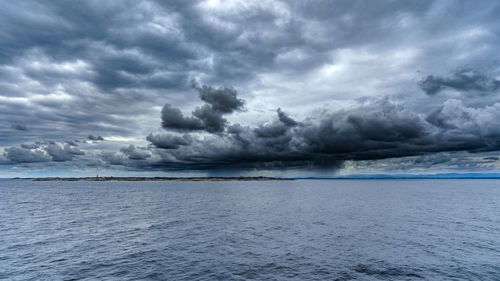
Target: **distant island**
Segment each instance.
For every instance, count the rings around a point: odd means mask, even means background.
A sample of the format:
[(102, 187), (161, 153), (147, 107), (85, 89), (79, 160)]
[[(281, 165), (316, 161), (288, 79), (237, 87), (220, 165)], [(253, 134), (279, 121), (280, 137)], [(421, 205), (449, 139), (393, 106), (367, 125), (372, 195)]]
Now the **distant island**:
[(111, 177), (54, 177), (34, 178), (33, 181), (266, 181), (289, 180), (295, 180), (292, 178), (264, 177), (261, 176), (257, 177), (115, 177), (109, 176)]

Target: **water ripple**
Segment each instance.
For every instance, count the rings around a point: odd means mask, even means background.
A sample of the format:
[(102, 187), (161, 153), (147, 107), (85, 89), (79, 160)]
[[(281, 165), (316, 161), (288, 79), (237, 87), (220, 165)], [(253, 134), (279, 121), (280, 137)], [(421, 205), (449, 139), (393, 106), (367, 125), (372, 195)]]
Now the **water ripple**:
[(498, 280), (500, 268), (500, 182), (495, 180), (356, 180), (273, 182), (37, 182), (14, 180), (0, 183), (0, 280)]

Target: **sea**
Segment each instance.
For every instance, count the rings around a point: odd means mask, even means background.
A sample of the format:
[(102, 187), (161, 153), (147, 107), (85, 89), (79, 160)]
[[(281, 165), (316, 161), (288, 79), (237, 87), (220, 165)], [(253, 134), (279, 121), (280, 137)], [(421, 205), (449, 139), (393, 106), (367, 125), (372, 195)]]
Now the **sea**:
[(500, 179), (413, 179), (337, 180), (186, 182), (167, 181), (159, 182), (53, 182), (39, 182), (28, 180), (0, 180), (0, 280), (7, 280), (500, 280)]

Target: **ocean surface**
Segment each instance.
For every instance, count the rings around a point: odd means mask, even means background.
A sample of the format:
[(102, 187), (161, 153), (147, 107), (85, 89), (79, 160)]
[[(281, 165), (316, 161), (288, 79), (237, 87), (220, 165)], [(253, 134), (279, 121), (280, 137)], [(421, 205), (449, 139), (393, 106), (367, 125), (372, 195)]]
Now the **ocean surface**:
[(312, 180), (249, 182), (35, 182), (27, 180), (0, 180), (0, 279), (5, 280), (500, 280), (500, 180), (448, 180)]

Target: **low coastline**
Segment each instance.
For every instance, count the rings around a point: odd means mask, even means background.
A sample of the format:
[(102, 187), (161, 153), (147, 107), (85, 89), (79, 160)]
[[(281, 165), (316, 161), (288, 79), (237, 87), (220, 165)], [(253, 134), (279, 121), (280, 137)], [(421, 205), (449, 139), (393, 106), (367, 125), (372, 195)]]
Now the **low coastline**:
[(261, 177), (54, 177), (38, 178), (34, 178), (33, 181), (272, 181), (291, 180), (295, 179), (291, 178), (265, 177), (259, 176)]

